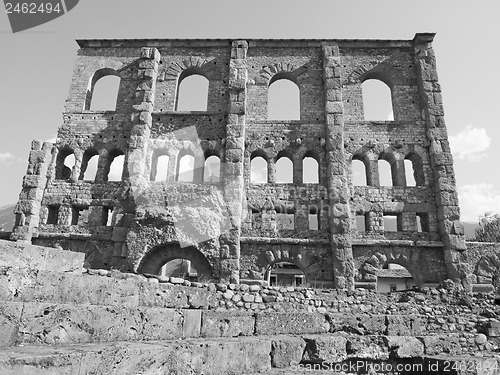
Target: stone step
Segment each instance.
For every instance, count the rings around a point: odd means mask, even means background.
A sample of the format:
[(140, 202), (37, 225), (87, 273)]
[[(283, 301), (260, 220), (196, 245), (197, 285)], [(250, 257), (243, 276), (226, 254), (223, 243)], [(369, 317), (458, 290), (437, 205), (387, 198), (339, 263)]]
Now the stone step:
[(101, 343), (66, 346), (35, 346), (10, 348), (0, 351), (0, 374), (5, 375), (65, 375), (88, 374), (116, 375), (163, 374), (203, 374), (207, 375), (238, 374), (256, 372), (265, 372), (271, 368), (270, 350), (270, 340), (255, 338), (241, 338), (243, 339), (195, 340), (180, 340), (166, 341)]
[(411, 337), (408, 342), (417, 343), (422, 352), (431, 355), (437, 354), (444, 350), (449, 353), (466, 353), (478, 349), (474, 340), (476, 335), (471, 333), (455, 333), (449, 332), (443, 335), (434, 335), (415, 329), (408, 317), (398, 316), (383, 317), (379, 323), (374, 323), (376, 317), (367, 315), (365, 320), (374, 326), (362, 331), (351, 327), (359, 327), (359, 321), (355, 319), (351, 325), (349, 317), (340, 317), (336, 320), (323, 314), (292, 311), (288, 313), (268, 312), (253, 313), (227, 310), (177, 309), (168, 308), (62, 304), (42, 302), (2, 302), (0, 308), (0, 347), (23, 345), (57, 345), (99, 342), (157, 340), (167, 340), (181, 338), (208, 338), (280, 335), (299, 335), (301, 342), (305, 342), (309, 336), (323, 334), (326, 345), (332, 345), (339, 337), (343, 340), (344, 352), (348, 341), (350, 347), (376, 347), (387, 353), (400, 343), (391, 344), (391, 337)]
[(40, 246), (32, 245), (28, 243), (7, 241), (0, 238), (0, 267), (7, 267), (19, 269), (34, 269), (62, 273), (72, 272), (73, 273), (81, 273), (83, 269), (85, 254), (71, 251)]
[(283, 338), (279, 337), (242, 337), (236, 338), (171, 340), (167, 341), (98, 343), (90, 344), (59, 346), (32, 346), (7, 348), (0, 351), (0, 375), (77, 375), (85, 374), (126, 375), (161, 374), (246, 375), (269, 374), (275, 375), (294, 374), (367, 374), (371, 365), (378, 375), (395, 373), (422, 374), (497, 375), (500, 371), (500, 359), (466, 355), (458, 356), (444, 355), (409, 357), (389, 357), (381, 358), (372, 353), (363, 357), (349, 358), (337, 361), (317, 359), (306, 361), (296, 361), (290, 346), (275, 344)]

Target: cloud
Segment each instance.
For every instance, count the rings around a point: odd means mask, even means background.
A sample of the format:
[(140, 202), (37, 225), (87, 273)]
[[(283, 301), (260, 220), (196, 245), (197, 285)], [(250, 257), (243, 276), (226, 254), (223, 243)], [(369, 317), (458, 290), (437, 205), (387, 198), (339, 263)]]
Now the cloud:
[(489, 137), (485, 128), (478, 128), (468, 124), (465, 129), (460, 132), (455, 136), (450, 136), (449, 139), (453, 155), (460, 159), (472, 161), (478, 161), (487, 155), (485, 151), (489, 148), (492, 139)]
[(495, 190), (492, 184), (480, 183), (472, 184), (464, 185), (458, 188), (459, 200), (461, 211), (461, 220), (467, 222), (478, 222), (480, 216), (483, 216), (487, 212), (500, 213), (500, 191)]
[(16, 157), (12, 154), (9, 152), (3, 152), (5, 153), (0, 152), (0, 163), (6, 164), (10, 164), (12, 161), (16, 160)]

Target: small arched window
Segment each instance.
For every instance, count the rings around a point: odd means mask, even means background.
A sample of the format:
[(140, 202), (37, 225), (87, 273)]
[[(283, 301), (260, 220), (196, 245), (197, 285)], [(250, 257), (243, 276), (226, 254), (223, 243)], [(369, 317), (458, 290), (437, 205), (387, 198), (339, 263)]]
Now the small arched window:
[(153, 160), (153, 162), (151, 174), (151, 181), (166, 181), (168, 173), (168, 169), (169, 161), (170, 160), (169, 156), (165, 154), (162, 154), (157, 156), (155, 160)]
[(368, 161), (364, 159), (362, 155), (354, 155), (351, 166), (352, 170), (351, 169), (352, 177), (352, 182), (354, 186), (366, 186), (371, 185), (371, 177), (369, 173)]
[(177, 182), (193, 182), (194, 178), (194, 162), (195, 160), (193, 155), (189, 154), (185, 154), (180, 157), (178, 161), (177, 176)]
[(270, 83), (268, 90), (268, 120), (300, 120), (300, 90), (297, 84), (288, 77), (279, 74), (274, 76)]
[(61, 180), (65, 180), (70, 179), (73, 168), (75, 164), (75, 156), (73, 150), (66, 148), (58, 152), (57, 156), (56, 169), (56, 174), (55, 178)]
[(425, 185), (425, 180), (424, 173), (423, 164), (422, 160), (420, 156), (414, 153), (409, 153), (411, 154), (406, 155), (404, 162), (405, 167), (405, 171), (407, 186), (421, 186)]
[(385, 159), (379, 159), (378, 162), (379, 182), (379, 186), (395, 186), (394, 182), (391, 165), (389, 161)]
[(311, 155), (308, 154), (307, 153), (302, 162), (303, 183), (319, 183), (319, 164), (316, 158)]
[(124, 161), (125, 157), (122, 151), (117, 149), (111, 151), (108, 155), (108, 163), (107, 163), (104, 175), (104, 181), (121, 181), (122, 179), (124, 167)]
[(392, 101), (391, 90), (387, 84), (377, 79), (367, 79), (362, 84), (363, 107), (364, 113), (364, 119), (367, 121), (393, 121), (394, 119)]
[(275, 167), (276, 172), (275, 183), (293, 183), (293, 163), (290, 158), (284, 156), (280, 156), (276, 162)]
[(115, 111), (116, 107), (120, 83), (120, 78), (115, 70), (111, 69), (102, 69), (95, 72), (89, 83), (85, 105), (85, 110), (100, 111)]
[(405, 172), (406, 182), (406, 186), (416, 186), (416, 181), (415, 181), (413, 164), (411, 160), (405, 159), (404, 162)]
[(203, 75), (188, 70), (183, 72), (179, 78), (176, 103), (176, 111), (207, 111), (209, 80)]
[(251, 174), (250, 179), (252, 183), (268, 183), (268, 165), (267, 161), (263, 156), (256, 155), (251, 158)]
[(88, 149), (90, 150), (86, 150), (83, 156), (80, 173), (79, 180), (90, 181), (94, 181), (96, 177), (98, 164), (98, 155), (97, 151), (93, 149)]
[(217, 155), (212, 155), (205, 159), (203, 180), (204, 182), (213, 183), (218, 183), (220, 180), (220, 159)]

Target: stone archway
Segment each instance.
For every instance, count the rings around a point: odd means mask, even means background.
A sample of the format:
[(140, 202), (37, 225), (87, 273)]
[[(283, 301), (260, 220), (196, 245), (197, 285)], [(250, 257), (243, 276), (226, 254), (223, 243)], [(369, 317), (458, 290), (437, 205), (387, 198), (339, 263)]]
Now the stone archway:
[[(289, 245), (291, 246), (273, 246), (266, 250), (259, 253), (255, 264), (258, 271), (259, 279), (264, 280), (268, 278), (270, 272), (275, 265), (280, 264), (287, 264), (294, 265), (297, 277), (302, 275), (302, 279), (301, 284), (310, 283), (316, 284), (317, 283), (324, 284), (333, 281), (324, 277), (325, 255), (329, 253), (327, 248), (322, 252), (311, 251), (305, 247)], [(332, 269), (330, 263), (327, 268)]]
[(390, 263), (399, 265), (407, 269), (411, 274), (417, 285), (421, 284), (419, 276), (414, 270), (411, 261), (410, 262), (411, 256), (405, 251), (394, 251), (388, 248), (383, 251), (375, 252), (369, 259), (365, 261), (359, 269), (359, 273), (362, 281), (367, 282), (377, 282), (377, 274), (379, 270), (383, 269), (386, 265)]
[(190, 261), (198, 274), (198, 281), (210, 281), (213, 277), (212, 268), (208, 260), (200, 251), (193, 247), (182, 248), (177, 244), (167, 244), (155, 247), (155, 248), (147, 253), (142, 259), (138, 268), (138, 273), (142, 273), (159, 274), (163, 265), (170, 261), (177, 259), (184, 259)]

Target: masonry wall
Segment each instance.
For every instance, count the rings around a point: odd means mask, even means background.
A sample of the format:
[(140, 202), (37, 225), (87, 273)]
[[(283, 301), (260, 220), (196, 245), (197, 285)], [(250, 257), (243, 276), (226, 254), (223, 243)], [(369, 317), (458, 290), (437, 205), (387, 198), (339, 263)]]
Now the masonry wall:
[[(470, 270), (459, 256), (465, 248), (452, 167), (431, 45), (433, 34), (417, 34), (413, 41), (326, 40), (163, 40), (81, 41), (61, 127), (55, 145), (34, 143), (17, 211), (18, 218), (12, 239), (84, 251), (88, 267), (157, 273), (164, 263), (177, 258), (189, 259), (206, 277), (228, 282), (266, 283), (271, 267), (284, 261), (295, 265), (304, 273), (307, 282), (342, 289), (373, 286), (376, 270), (395, 262), (407, 268), (419, 284), (438, 283), (450, 278), (462, 287), (471, 288)], [(281, 79), (292, 81), (300, 91), (300, 120), (268, 120), (268, 86)], [(364, 121), (362, 83), (369, 79), (382, 80), (390, 89), (395, 121)], [(183, 78), (198, 74), (208, 80), (207, 111), (178, 112), (178, 91)], [(109, 74), (120, 77), (116, 111), (90, 111), (96, 81)], [(292, 183), (276, 183), (276, 166), (281, 157), (293, 161)], [(211, 155), (220, 158), (220, 181), (204, 181), (205, 160)], [(267, 183), (252, 182), (251, 163), (256, 156), (267, 161)], [(352, 160), (360, 160), (365, 164), (368, 186), (354, 186), (351, 168)], [(308, 156), (318, 162), (318, 183), (305, 183), (302, 160)], [(180, 159), (187, 154), (194, 158), (193, 181), (179, 182)], [(381, 187), (377, 162), (382, 159), (391, 164), (393, 186)], [(107, 181), (112, 161), (124, 156), (123, 172), (120, 181)], [(159, 156), (169, 156), (166, 181), (155, 181)], [(93, 180), (84, 180), (84, 172), (93, 155), (98, 158), (97, 174)], [(404, 160), (412, 162), (417, 186), (407, 186)], [(397, 228), (393, 232), (383, 226), (385, 215), (397, 217)], [(75, 165), (71, 170), (64, 165), (65, 157), (75, 155)], [(364, 232), (356, 228), (358, 216), (366, 217)]]

